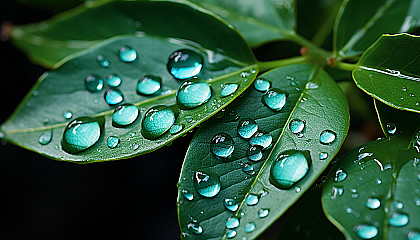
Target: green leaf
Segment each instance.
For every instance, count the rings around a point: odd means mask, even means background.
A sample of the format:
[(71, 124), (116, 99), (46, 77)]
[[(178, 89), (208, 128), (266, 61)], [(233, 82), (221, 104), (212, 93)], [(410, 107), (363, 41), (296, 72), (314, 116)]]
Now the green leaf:
[(419, 86), (420, 78), (420, 72), (419, 68), (420, 64), (420, 37), (404, 34), (399, 34), (397, 35), (384, 35), (369, 48), (362, 56), (353, 72), (353, 77), (357, 86), (370, 95), (379, 100), (393, 107), (404, 110), (420, 112), (420, 90)]
[[(12, 29), (11, 36), (13, 43), (27, 53), (32, 60), (47, 67), (51, 67), (64, 58), (72, 54), (89, 48), (101, 41), (114, 36), (128, 34), (145, 33), (153, 35), (186, 39), (199, 43), (204, 47), (210, 49), (215, 46), (226, 51), (224, 54), (235, 59), (253, 61), (253, 56), (249, 53), (247, 44), (236, 34), (231, 34), (232, 30), (225, 27), (215, 15), (208, 12), (203, 14), (204, 10), (194, 6), (182, 5), (178, 3), (141, 1), (133, 2), (118, 1), (92, 4), (82, 6), (58, 15), (51, 19), (39, 23), (22, 26), (17, 26)], [(231, 41), (237, 43), (231, 46)], [(181, 15), (176, 11), (180, 11), (184, 15)], [(157, 11), (156, 6), (161, 6)], [(203, 31), (205, 25), (206, 31)]]
[(365, 0), (344, 0), (338, 14), (335, 26), (334, 37), (334, 50), (337, 56), (344, 58), (348, 58), (359, 55), (384, 33), (397, 33), (401, 27), (405, 18), (410, 4), (410, 0), (378, 0), (366, 2)]
[[(420, 228), (420, 193), (419, 184), (420, 170), (418, 166), (420, 149), (419, 114), (394, 109), (377, 102), (377, 109), (380, 116), (381, 124), (385, 127), (389, 124), (395, 124), (395, 133), (385, 130), (387, 137), (364, 145), (347, 153), (331, 170), (328, 183), (324, 187), (322, 199), (324, 210), (331, 221), (346, 235), (347, 239), (406, 239)], [(363, 225), (371, 226), (369, 231)]]
[[(279, 89), (288, 93), (286, 103), (283, 109), (277, 112), (270, 109), (262, 101), (264, 93), (251, 88), (244, 92), (242, 96), (226, 108), (224, 115), (216, 117), (203, 124), (193, 140), (187, 153), (180, 179), (179, 186), (178, 209), (180, 226), (184, 237), (191, 236), (195, 239), (217, 239), (226, 238), (227, 229), (225, 224), (228, 218), (235, 216), (240, 218), (240, 225), (235, 229), (238, 239), (246, 238), (252, 239), (260, 234), (289, 208), (313, 183), (329, 163), (340, 147), (347, 133), (349, 118), (347, 100), (335, 82), (322, 70), (311, 64), (296, 64), (275, 69), (264, 74), (257, 79), (265, 79), (271, 82), (271, 89)], [(309, 170), (307, 175), (289, 189), (281, 190), (274, 185), (270, 179), (270, 170), (274, 161), (285, 154), (292, 154), (289, 150), (299, 150), (301, 155), (309, 158)], [(258, 132), (264, 133), (272, 137), (272, 146), (262, 152), (262, 160), (257, 162), (250, 161), (247, 157), (247, 153), (250, 143), (247, 139), (240, 137), (237, 130), (240, 123), (248, 118), (257, 122)], [(200, 171), (212, 175), (214, 180), (220, 178), (221, 190), (217, 195), (211, 198), (201, 196), (196, 190), (193, 180)], [(216, 157), (210, 150), (212, 138), (221, 133), (225, 133), (232, 137), (234, 142), (234, 149), (232, 155), (227, 158)], [(320, 144), (320, 134), (326, 130), (332, 130), (336, 135), (336, 140), (329, 145)], [(305, 122), (305, 127), (301, 134), (293, 134), (289, 128), (291, 121), (300, 119)], [(238, 210), (231, 212), (224, 207), (224, 198), (233, 199), (238, 205)], [(244, 200), (251, 195), (259, 196), (259, 202), (253, 206), (249, 206)], [(256, 229), (250, 233), (245, 233), (244, 228), (250, 222), (255, 223)], [(261, 219), (258, 215), (260, 209), (269, 209), (269, 215)], [(202, 234), (196, 235), (192, 229), (199, 226), (203, 230)], [(325, 160), (319, 160), (320, 152), (329, 154)], [(231, 149), (228, 144), (224, 149)]]
[[(15, 112), (1, 127), (5, 139), (16, 144), (55, 159), (70, 161), (101, 161), (125, 158), (150, 152), (167, 144), (186, 133), (224, 107), (248, 87), (257, 74), (257, 69), (250, 50), (240, 36), (217, 19), (187, 6), (173, 3), (144, 3), (138, 5), (151, 12), (166, 14), (169, 8), (180, 16), (172, 18), (172, 24), (161, 26), (154, 33), (178, 24), (183, 24), (185, 17), (197, 24), (205, 23), (216, 28), (212, 33), (191, 23), (191, 29), (195, 29), (194, 36), (207, 39), (202, 45), (186, 40), (160, 35), (144, 34), (137, 36), (123, 36), (110, 39), (65, 62), (57, 69), (43, 75)], [(197, 77), (211, 85), (211, 97), (204, 105), (188, 110), (177, 103), (175, 93), (182, 81), (174, 79), (167, 69), (167, 64), (170, 54), (180, 49), (190, 49), (203, 58), (203, 68)], [(134, 104), (139, 110), (139, 116), (135, 122), (126, 127), (121, 127), (111, 121), (115, 106), (108, 105), (104, 98), (104, 91), (112, 87), (106, 84), (101, 91), (93, 92), (87, 91), (84, 80), (92, 74), (104, 80), (111, 74), (115, 74), (123, 80), (118, 88), (123, 94), (125, 103)], [(85, 151), (75, 154), (70, 153), (62, 143), (64, 129), (70, 121), (83, 116), (95, 117), (103, 128), (99, 139), (95, 145)], [(167, 132), (155, 140), (143, 137), (142, 125), (146, 111), (158, 105), (169, 106), (177, 115), (175, 124), (183, 126), (182, 131), (171, 134)], [(136, 93), (138, 80), (147, 75), (153, 75), (162, 78), (162, 87), (158, 92), (150, 96), (146, 96)], [(138, 55), (137, 59), (129, 63), (121, 61), (119, 52), (122, 45), (137, 50)], [(237, 84), (238, 88), (235, 92), (225, 97), (221, 97), (221, 89), (229, 83)], [(107, 138), (113, 136), (120, 138), (120, 145), (113, 149), (107, 147)], [(98, 55), (109, 61), (109, 67), (102, 67)], [(151, 16), (142, 20), (146, 26), (157, 18)], [(72, 111), (72, 119), (68, 120), (62, 114), (68, 111)], [(47, 144), (41, 144), (50, 133), (53, 139)], [(223, 43), (218, 41), (218, 35), (224, 36)]]
[(400, 32), (405, 32), (409, 33), (420, 26), (420, 1), (414, 0), (412, 0), (407, 14), (404, 22), (400, 30)]

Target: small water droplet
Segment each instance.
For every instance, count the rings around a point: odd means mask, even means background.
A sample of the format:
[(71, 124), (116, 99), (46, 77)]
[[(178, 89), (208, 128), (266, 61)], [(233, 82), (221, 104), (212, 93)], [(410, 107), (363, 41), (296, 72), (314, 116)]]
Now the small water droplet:
[(388, 221), (388, 223), (392, 226), (396, 227), (400, 227), (404, 226), (409, 222), (409, 218), (408, 215), (401, 213), (393, 213), (390, 217)]
[(239, 219), (235, 217), (229, 217), (226, 222), (226, 227), (229, 229), (233, 229), (238, 227), (240, 222), (239, 223)]
[(241, 72), (240, 75), (240, 77), (245, 78), (251, 75), (249, 72)]
[(340, 187), (332, 187), (331, 195), (331, 199), (336, 199), (338, 195), (339, 196), (342, 196), (344, 192), (344, 189)]
[(408, 90), (406, 89), (408, 88), (404, 87), (403, 86), (402, 91), (406, 92)]
[(63, 113), (63, 118), (69, 120), (67, 119), (71, 119), (73, 115), (74, 114), (70, 111), (66, 111), (64, 112)]
[(115, 88), (110, 88), (105, 91), (104, 97), (107, 104), (112, 105), (116, 105), (122, 103), (124, 99), (122, 92), (119, 89)]
[(377, 227), (370, 225), (364, 224), (360, 224), (355, 227), (355, 231), (356, 231), (358, 236), (363, 239), (369, 239), (373, 238), (378, 234), (378, 230)]
[(87, 149), (95, 144), (99, 140), (101, 133), (101, 128), (98, 121), (96, 119), (89, 117), (81, 117), (75, 119), (68, 124), (64, 131), (63, 135), (62, 146), (64, 150), (70, 153), (77, 153)]
[(243, 172), (247, 174), (252, 176), (253, 174), (254, 176), (255, 172), (252, 164), (244, 163), (243, 162), (242, 167)]
[(369, 157), (373, 155), (373, 153), (361, 153), (360, 155), (359, 153), (357, 160), (358, 162), (367, 157)]
[(167, 69), (172, 76), (177, 79), (186, 79), (191, 78), (199, 74), (203, 66), (203, 57), (196, 52), (188, 49), (181, 49), (172, 53), (169, 58), (167, 65)]
[(225, 84), (222, 88), (220, 95), (222, 98), (225, 97), (226, 97), (236, 92), (239, 86), (240, 85), (233, 83), (229, 83), (231, 84)]
[(344, 181), (347, 177), (347, 173), (343, 170), (341, 169), (337, 169), (336, 173), (335, 171), (335, 176), (334, 181), (336, 182), (340, 182)]
[(270, 89), (271, 85), (271, 82), (263, 78), (259, 78), (255, 80), (254, 85), (254, 86), (256, 90), (261, 92), (265, 92)]
[(265, 134), (260, 132), (256, 132), (249, 140), (249, 144), (252, 146), (259, 146), (263, 148), (264, 149), (266, 149), (271, 146), (272, 142), (272, 136), (269, 134)]
[(136, 151), (139, 147), (140, 145), (137, 143), (133, 143), (131, 147), (133, 151)]
[(294, 119), (290, 122), (289, 127), (289, 129), (295, 134), (299, 134), (303, 132), (305, 128), (305, 121), (298, 119)]
[(259, 196), (254, 194), (249, 194), (246, 198), (246, 200), (245, 201), (248, 206), (252, 206), (256, 205), (259, 201)]
[(300, 187), (295, 187), (295, 192), (298, 193), (302, 190), (301, 189)]
[(291, 187), (305, 176), (309, 170), (309, 165), (310, 157), (308, 151), (288, 150), (279, 155), (273, 163), (271, 167), (270, 181), (275, 185), (281, 189), (287, 189)]
[(233, 212), (236, 212), (234, 211), (238, 210), (239, 206), (234, 199), (226, 198), (224, 200), (224, 205), (226, 208), (227, 209)]
[(189, 223), (187, 226), (188, 229), (195, 234), (197, 234), (198, 235), (203, 233), (203, 230), (201, 226), (196, 223)]
[(122, 80), (118, 75), (114, 74), (109, 74), (106, 79), (107, 83), (110, 87), (117, 87), (121, 84)]
[(154, 94), (160, 90), (162, 85), (162, 80), (160, 77), (152, 75), (147, 75), (142, 77), (138, 80), (137, 87), (137, 93), (143, 95), (149, 96)]
[(351, 213), (353, 212), (353, 209), (349, 207), (346, 208), (346, 213), (350, 214)]
[(407, 239), (410, 240), (420, 240), (420, 232), (418, 231), (413, 230), (411, 231), (407, 234)]
[(306, 88), (309, 89), (316, 89), (320, 86), (316, 83), (314, 82), (309, 82), (306, 84)]
[(324, 160), (328, 158), (328, 153), (326, 152), (321, 152), (319, 155), (319, 159), (322, 160)]
[(227, 238), (230, 239), (235, 237), (237, 233), (235, 230), (229, 230), (227, 233)]
[(131, 48), (127, 46), (122, 46), (119, 51), (119, 56), (121, 60), (122, 61), (128, 63), (135, 61), (137, 58), (137, 54), (136, 50)]
[(269, 209), (259, 209), (258, 214), (258, 215), (260, 218), (264, 218), (268, 216), (269, 214)]
[(138, 108), (135, 106), (131, 104), (127, 103), (119, 106), (114, 110), (114, 112), (112, 116), (113, 126), (122, 127), (123, 127), (127, 126), (131, 124), (138, 118), (139, 112)]
[(172, 126), (169, 131), (171, 135), (172, 134), (173, 135), (178, 133), (183, 129), (183, 125), (181, 124), (176, 124)]
[(378, 178), (379, 179), (375, 179), (376, 184), (381, 184), (382, 182), (382, 180)]
[(210, 87), (208, 83), (203, 82), (199, 82), (199, 81), (195, 79), (193, 80), (187, 80), (182, 83), (179, 88), (176, 95), (177, 97), (177, 102), (185, 109), (191, 109), (202, 105), (208, 101), (212, 97), (212, 92)]
[(193, 192), (192, 194), (190, 191), (184, 189), (184, 190), (181, 191), (182, 194), (187, 200), (192, 201), (194, 198)]
[(250, 146), (247, 151), (247, 157), (252, 161), (256, 162), (261, 160), (263, 156), (261, 149), (259, 146)]
[(393, 135), (396, 134), (397, 129), (395, 124), (393, 123), (387, 123), (386, 126), (386, 130), (389, 134)]
[(120, 139), (118, 137), (114, 136), (109, 136), (107, 139), (107, 146), (112, 149), (117, 147), (119, 145), (120, 141)]
[(194, 186), (197, 192), (201, 195), (208, 198), (216, 196), (219, 192), (221, 187), (219, 177), (214, 174), (209, 172), (206, 173), (204, 172), (199, 171), (194, 174)]
[(256, 122), (254, 120), (250, 119), (244, 119), (238, 124), (237, 131), (240, 136), (247, 139), (252, 137), (257, 131), (258, 130), (258, 126)]
[(401, 209), (405, 206), (404, 205), (401, 201), (394, 201), (393, 203), (395, 208), (397, 209)]
[(418, 207), (420, 207), (420, 198), (416, 197), (415, 196), (414, 201), (415, 205)]
[(93, 92), (97, 92), (103, 89), (104, 83), (103, 79), (95, 75), (88, 75), (85, 80), (85, 86), (88, 91)]
[(336, 134), (333, 132), (329, 130), (325, 130), (321, 133), (320, 138), (320, 143), (326, 145), (330, 144), (335, 141), (336, 137)]
[(265, 105), (271, 109), (275, 111), (279, 111), (282, 110), (286, 103), (287, 93), (279, 89), (274, 88), (274, 89), (269, 90), (263, 95), (262, 100)]
[(111, 63), (107, 60), (106, 60), (104, 56), (100, 55), (98, 55), (96, 59), (97, 59), (97, 60), (100, 65), (101, 66), (105, 68), (108, 68), (110, 64)]
[(185, 119), (187, 123), (190, 123), (194, 121), (193, 117), (189, 116), (185, 116)]
[(176, 116), (174, 112), (169, 108), (161, 105), (153, 107), (147, 111), (143, 119), (142, 124), (142, 134), (145, 138), (150, 139), (157, 139), (169, 130), (172, 126), (176, 120)]
[(380, 207), (381, 203), (379, 199), (375, 198), (368, 198), (367, 203), (366, 201), (366, 206), (370, 209), (376, 209)]
[(51, 129), (50, 131), (48, 131), (40, 135), (38, 141), (41, 145), (46, 145), (50, 143), (52, 139), (53, 135), (53, 133)]
[(210, 148), (211, 152), (218, 157), (222, 158), (226, 158), (230, 156), (233, 152), (235, 147), (234, 148), (234, 143), (232, 137), (229, 135), (225, 133), (219, 133), (214, 136), (211, 141)]
[(256, 227), (255, 223), (251, 222), (247, 223), (244, 227), (244, 231), (247, 233), (250, 233), (254, 231), (256, 228)]

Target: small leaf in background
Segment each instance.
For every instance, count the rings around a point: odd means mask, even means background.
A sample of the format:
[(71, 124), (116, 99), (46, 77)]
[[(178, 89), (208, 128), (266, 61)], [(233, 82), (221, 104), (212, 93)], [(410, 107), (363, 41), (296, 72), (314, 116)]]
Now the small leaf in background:
[(404, 22), (402, 26), (401, 27), (400, 32), (405, 32), (410, 33), (420, 26), (420, 1), (416, 0), (411, 0), (410, 6)]
[(363, 54), (359, 61), (355, 70), (353, 70), (353, 78), (359, 88), (375, 98), (393, 107), (400, 109), (419, 112), (420, 110), (420, 90), (419, 86), (420, 78), (420, 69), (419, 71), (420, 62), (419, 58), (420, 54), (420, 38), (416, 36), (405, 34), (400, 34), (396, 35), (384, 35)]
[(420, 224), (420, 171), (419, 167), (420, 155), (420, 134), (419, 129), (420, 115), (415, 113), (393, 109), (379, 102), (376, 102), (378, 113), (387, 138), (382, 139), (360, 146), (347, 154), (331, 169), (328, 182), (324, 188), (322, 199), (324, 210), (329, 218), (348, 238), (355, 239), (414, 239), (419, 234)]
[(193, 140), (185, 160), (179, 183), (178, 212), (182, 234), (186, 238), (190, 237), (196, 239), (242, 238), (253, 239), (259, 235), (288, 209), (312, 184), (326, 167), (340, 147), (347, 133), (349, 117), (347, 101), (337, 84), (322, 70), (311, 64), (297, 64), (275, 69), (264, 74), (255, 80), (254, 85), (246, 91), (234, 102), (202, 126)]
[[(109, 39), (63, 63), (59, 68), (43, 75), (15, 112), (1, 127), (3, 138), (18, 145), (58, 160), (85, 162), (101, 161), (126, 158), (152, 151), (167, 144), (186, 133), (227, 105), (250, 85), (258, 72), (252, 53), (242, 38), (234, 31), (219, 20), (196, 9), (176, 3), (158, 2), (139, 2), (126, 5), (154, 13), (142, 15), (142, 23), (152, 31), (134, 36), (122, 36)], [(156, 35), (164, 28), (176, 27), (191, 19), (190, 28), (197, 28), (187, 41), (176, 37), (174, 30), (171, 38), (166, 34)], [(155, 22), (158, 17), (168, 17), (168, 10), (173, 11), (172, 21), (163, 27)], [(207, 38), (201, 46), (191, 40)], [(180, 37), (186, 36), (185, 30), (180, 30)], [(223, 44), (218, 41), (219, 35), (223, 35)], [(211, 28), (199, 28), (203, 24)]]

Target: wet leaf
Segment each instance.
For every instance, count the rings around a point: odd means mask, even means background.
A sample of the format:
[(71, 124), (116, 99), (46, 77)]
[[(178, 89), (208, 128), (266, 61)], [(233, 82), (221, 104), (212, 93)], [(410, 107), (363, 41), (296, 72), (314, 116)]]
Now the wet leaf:
[[(313, 183), (329, 163), (340, 147), (347, 133), (349, 117), (347, 101), (342, 92), (336, 84), (325, 72), (310, 64), (299, 64), (278, 68), (268, 72), (256, 79), (254, 87), (250, 88), (239, 98), (226, 108), (223, 116), (218, 115), (202, 125), (192, 142), (186, 157), (180, 179), (179, 187), (178, 208), (180, 225), (184, 237), (190, 236), (196, 239), (226, 239), (229, 233), (225, 222), (231, 217), (230, 225), (236, 233), (239, 240), (243, 237), (252, 239), (260, 234), (289, 208)], [(273, 163), (280, 158), (286, 159), (287, 155), (296, 157), (294, 167), (301, 166), (304, 170), (306, 160), (309, 167), (306, 176), (300, 172), (301, 180), (284, 178), (292, 182), (277, 182), (270, 174), (273, 169)], [(259, 132), (272, 137), (272, 144), (262, 151), (261, 161), (251, 161), (247, 153), (251, 145), (268, 140), (261, 137)], [(277, 96), (272, 91), (287, 93), (286, 103), (280, 111), (274, 111), (266, 106), (273, 106), (271, 97)], [(331, 144), (321, 144), (320, 137), (327, 129), (334, 133), (335, 138)], [(242, 121), (255, 122), (259, 130), (249, 139), (244, 139), (256, 130), (254, 125), (246, 124)], [(232, 199), (233, 203), (228, 210), (224, 205), (225, 199)], [(200, 226), (203, 232), (197, 236), (193, 230), (194, 226)], [(260, 81), (271, 81), (270, 90), (264, 92), (268, 85)], [(213, 176), (206, 181), (202, 181), (203, 177), (202, 173)], [(231, 216), (239, 219), (239, 226), (234, 229), (235, 223)], [(205, 190), (215, 196), (211, 197), (202, 195)], [(258, 215), (269, 209), (268, 215), (263, 217)], [(238, 131), (238, 126), (248, 126), (242, 131)], [(220, 179), (220, 193), (215, 186)], [(205, 188), (205, 183), (211, 183), (212, 187)], [(281, 175), (287, 172), (275, 171)], [(253, 224), (255, 224), (255, 230), (251, 231)], [(258, 159), (256, 154), (251, 159)], [(298, 123), (304, 123), (304, 128)], [(293, 181), (298, 182), (290, 186)], [(221, 153), (227, 153), (223, 157)], [(237, 209), (233, 205), (238, 204)]]

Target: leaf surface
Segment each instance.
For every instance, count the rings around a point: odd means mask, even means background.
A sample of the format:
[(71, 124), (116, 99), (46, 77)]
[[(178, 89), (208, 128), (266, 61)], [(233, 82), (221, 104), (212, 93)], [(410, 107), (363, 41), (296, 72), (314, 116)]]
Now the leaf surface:
[[(310, 64), (297, 64), (275, 69), (260, 76), (256, 81), (261, 78), (272, 82), (271, 89), (279, 89), (287, 92), (288, 96), (284, 108), (277, 112), (270, 109), (261, 100), (264, 94), (251, 87), (239, 98), (226, 108), (223, 117), (215, 117), (203, 124), (192, 142), (185, 159), (179, 183), (178, 211), (181, 230), (184, 237), (191, 236), (195, 239), (225, 239), (227, 233), (226, 222), (231, 216), (240, 218), (239, 227), (233, 229), (237, 234), (236, 238), (246, 237), (252, 239), (260, 234), (292, 205), (312, 184), (325, 168), (340, 147), (347, 133), (349, 116), (346, 98), (336, 84), (325, 72)], [(281, 190), (274, 185), (270, 179), (270, 170), (274, 161), (287, 150), (297, 150), (306, 151), (310, 166), (307, 175), (289, 189)], [(262, 161), (254, 162), (247, 158), (247, 151), (250, 146), (250, 142), (239, 135), (237, 129), (241, 121), (247, 119), (255, 120), (258, 126), (258, 131), (272, 136), (272, 146), (262, 152)], [(203, 197), (196, 191), (193, 179), (198, 172), (202, 172), (215, 174), (215, 179), (220, 179), (221, 191), (212, 198)], [(232, 137), (234, 144), (234, 150), (231, 156), (223, 159), (215, 156), (210, 149), (212, 138), (220, 133), (225, 133)], [(304, 120), (305, 126), (302, 135), (292, 133), (289, 127), (290, 122), (297, 119)], [(329, 145), (320, 144), (320, 135), (325, 130), (332, 130), (336, 135), (334, 142)], [(225, 198), (234, 200), (238, 205), (238, 209), (234, 211), (228, 210), (224, 205)], [(244, 201), (252, 195), (258, 196), (259, 201), (255, 206)], [(269, 215), (261, 219), (258, 214), (260, 209), (269, 209)], [(248, 233), (243, 229), (250, 224), (255, 223), (255, 230)], [(196, 235), (191, 230), (193, 226), (202, 228), (202, 234)], [(324, 160), (319, 159), (321, 151), (327, 153), (328, 157)], [(189, 200), (185, 197), (185, 193), (193, 194), (193, 199)], [(250, 164), (255, 173), (249, 170)]]

